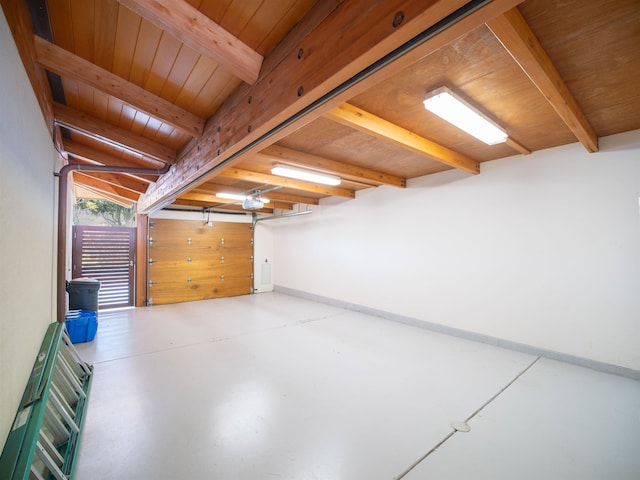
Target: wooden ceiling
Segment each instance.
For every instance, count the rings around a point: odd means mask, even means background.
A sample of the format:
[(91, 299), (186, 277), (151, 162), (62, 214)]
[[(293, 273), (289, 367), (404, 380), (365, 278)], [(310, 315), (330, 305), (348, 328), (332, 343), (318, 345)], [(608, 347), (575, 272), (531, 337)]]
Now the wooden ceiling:
[[(265, 193), (272, 200), (259, 211), (291, 210), (297, 204), (316, 204), (328, 195), (354, 199), (358, 190), (386, 185), (404, 189), (407, 179), (455, 168), (480, 175), (482, 162), (580, 141), (589, 152), (597, 152), (599, 137), (640, 128), (640, 9), (639, 0), (529, 0), (525, 1), (367, 0), (0, 0), (56, 147), (71, 164), (158, 168), (171, 164), (168, 174), (74, 171), (74, 181), (114, 198), (138, 201), (142, 213), (169, 204), (242, 211), (238, 202), (218, 198), (215, 193)], [(510, 139), (504, 144), (488, 146), (427, 112), (421, 103), (428, 93), (442, 85), (453, 89), (507, 130)], [(341, 177), (342, 183), (334, 188), (272, 175), (270, 170), (275, 162), (307, 167)]]

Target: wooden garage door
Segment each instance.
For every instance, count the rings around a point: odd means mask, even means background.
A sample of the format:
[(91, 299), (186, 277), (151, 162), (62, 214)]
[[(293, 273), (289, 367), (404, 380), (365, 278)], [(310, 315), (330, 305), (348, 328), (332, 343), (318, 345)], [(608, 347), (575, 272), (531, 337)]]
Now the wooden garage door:
[(159, 219), (154, 219), (150, 222), (149, 235), (149, 266), (147, 300), (148, 305), (166, 304), (248, 294), (252, 292), (253, 284), (253, 234), (250, 223), (237, 223), (214, 222), (210, 228), (204, 221), (194, 221)]

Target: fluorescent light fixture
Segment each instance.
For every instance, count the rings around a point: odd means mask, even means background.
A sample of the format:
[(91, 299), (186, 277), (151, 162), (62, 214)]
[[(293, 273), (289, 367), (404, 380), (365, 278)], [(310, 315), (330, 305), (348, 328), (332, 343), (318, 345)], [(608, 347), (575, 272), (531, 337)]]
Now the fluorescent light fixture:
[(489, 145), (494, 145), (500, 143), (504, 143), (508, 137), (507, 133), (475, 108), (459, 97), (446, 87), (440, 87), (431, 93), (429, 97), (423, 102), (426, 109), (462, 130), (482, 141)]
[(263, 203), (270, 203), (270, 200), (268, 198), (258, 195), (249, 195), (249, 196), (241, 194), (227, 193), (217, 193), (215, 197), (232, 200), (236, 200), (241, 202), (249, 199), (253, 199), (261, 201)]
[(302, 180), (325, 185), (335, 186), (341, 184), (341, 179), (336, 176), (324, 174), (314, 171), (302, 168), (285, 165), (276, 164), (271, 170), (271, 173), (275, 175)]
[(237, 194), (231, 193), (217, 193), (215, 197), (220, 198), (232, 200), (243, 201), (247, 198), (246, 195)]

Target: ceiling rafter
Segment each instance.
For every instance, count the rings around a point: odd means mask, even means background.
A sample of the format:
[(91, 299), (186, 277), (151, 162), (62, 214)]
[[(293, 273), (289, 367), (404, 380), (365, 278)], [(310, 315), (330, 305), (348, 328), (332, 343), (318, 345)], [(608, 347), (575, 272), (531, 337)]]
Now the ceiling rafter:
[[(133, 190), (141, 191), (142, 194), (154, 180), (151, 177), (145, 178), (141, 176), (132, 174), (124, 173), (112, 173), (117, 177), (122, 177), (122, 178), (135, 180), (140, 186), (140, 184), (144, 185), (144, 189), (137, 188), (133, 188)], [(69, 157), (68, 163), (72, 164), (91, 165), (105, 165), (101, 163), (93, 160), (75, 156), (71, 155)]]
[(403, 188), (406, 187), (406, 179), (371, 169), (347, 164), (315, 155), (284, 147), (274, 144), (261, 151), (257, 156), (270, 159), (289, 164), (302, 166), (339, 176), (344, 179), (371, 185), (389, 185)]
[(65, 77), (80, 81), (118, 99), (134, 108), (160, 120), (193, 137), (198, 137), (202, 135), (204, 128), (205, 120), (150, 92), (100, 67), (37, 36), (34, 36), (35, 50), (38, 62), (46, 69)]
[[(241, 205), (226, 204), (218, 205), (213, 205), (209, 202), (181, 199), (177, 198), (173, 203), (175, 205), (188, 206), (195, 207), (203, 209), (212, 209), (212, 211), (222, 211), (226, 212), (233, 211), (241, 212), (246, 214), (250, 212), (244, 209), (243, 209)], [(251, 212), (271, 214), (273, 213), (273, 208), (265, 208), (260, 209), (251, 211)]]
[[(517, 4), (520, 0), (493, 0), (418, 45), (407, 53), (396, 57), (349, 88), (342, 90), (325, 103), (301, 115), (304, 109), (369, 67), (374, 63), (428, 29), (466, 3), (462, 1), (439, 0), (432, 2), (397, 0), (382, 2), (374, 8), (369, 0), (340, 1), (327, 16), (326, 2), (318, 2), (265, 58), (265, 67), (256, 85), (238, 88), (208, 121), (202, 138), (192, 141), (182, 150), (174, 168), (156, 182), (140, 200), (139, 211), (148, 213), (181, 190), (197, 186), (243, 159), (249, 157), (317, 118), (325, 112), (418, 61), (449, 42)], [(403, 22), (393, 25), (399, 11), (404, 13)], [(316, 15), (316, 9), (322, 10), (322, 15)]]
[[(179, 199), (184, 200), (189, 200), (207, 202), (211, 204), (218, 204), (231, 205), (240, 204), (238, 200), (227, 199), (219, 198), (214, 195), (210, 194), (206, 194), (194, 192), (189, 192), (184, 194), (180, 195)], [(275, 203), (277, 202), (271, 201), (265, 203), (265, 208), (275, 208)], [(276, 208), (286, 209), (292, 209), (291, 205), (284, 204)], [(264, 195), (271, 200), (273, 200), (269, 194)]]
[[(89, 192), (90, 196), (85, 198), (94, 198), (106, 200), (110, 201), (125, 208), (131, 208), (133, 201), (104, 191), (87, 185), (76, 182), (74, 185), (76, 194), (81, 193), (77, 196), (84, 199), (83, 194), (85, 192)], [(82, 190), (79, 193), (78, 190)]]
[(348, 103), (345, 103), (325, 113), (326, 118), (362, 132), (376, 137), (382, 140), (402, 147), (452, 167), (474, 174), (480, 173), (480, 167), (478, 162), (468, 157), (418, 135), (410, 131)]
[[(102, 180), (113, 185), (128, 189), (139, 194), (144, 193), (150, 184), (123, 174), (118, 174), (110, 172), (82, 172), (91, 176)], [(82, 159), (70, 159), (69, 164), (92, 165), (92, 162)], [(77, 170), (81, 172), (83, 170)]]
[(272, 207), (275, 209), (292, 211), (294, 209), (292, 204), (284, 202), (272, 202), (269, 204), (274, 206)]
[(258, 78), (263, 60), (262, 56), (198, 10), (186, 1), (164, 0), (118, 0), (118, 2), (147, 20), (159, 28), (167, 32), (194, 50), (228, 69), (236, 76), (248, 84), (254, 84)]
[(114, 144), (123, 148), (165, 163), (175, 163), (176, 151), (147, 138), (133, 133), (61, 104), (54, 102), (54, 114), (56, 123), (64, 126), (70, 129), (84, 134), (103, 142)]
[[(319, 205), (319, 198), (313, 197), (309, 197), (287, 193), (283, 193), (279, 191), (271, 191), (266, 194), (270, 199), (285, 203), (298, 204)], [(208, 183), (206, 183), (197, 188), (192, 190), (191, 192), (211, 195), (215, 195), (217, 193), (227, 192), (232, 193), (244, 193), (246, 191), (238, 191), (238, 189), (222, 186), (218, 186)]]
[(115, 185), (98, 178), (91, 174), (75, 171), (73, 174), (74, 181), (118, 196), (127, 199), (127, 200), (138, 201), (140, 194), (123, 187)]
[(551, 60), (517, 7), (515, 7), (486, 23), (488, 27), (504, 47), (544, 96), (569, 128), (589, 152), (598, 152), (598, 139), (592, 127)]
[(298, 190), (318, 193), (324, 195), (340, 196), (346, 198), (355, 198), (355, 191), (342, 188), (320, 185), (298, 180), (290, 179), (269, 174), (255, 172), (234, 168), (230, 168), (222, 172), (220, 176), (228, 178), (232, 178), (257, 183), (292, 188)]
[(294, 204), (319, 205), (320, 201), (320, 198), (302, 196), (277, 192), (269, 192), (268, 195), (272, 200), (279, 202)]
[[(124, 167), (139, 166), (146, 168), (162, 168), (154, 161), (153, 163), (137, 158), (131, 161), (125, 160), (114, 156), (102, 151), (97, 150), (89, 146), (71, 140), (63, 139), (63, 151), (77, 158), (81, 158), (96, 164), (111, 166), (120, 166)], [(158, 176), (150, 175), (130, 175), (133, 177), (138, 178), (148, 183), (154, 182)]]
[(506, 144), (510, 147), (522, 154), (527, 155), (533, 153), (529, 149), (511, 137), (509, 135), (505, 141)]

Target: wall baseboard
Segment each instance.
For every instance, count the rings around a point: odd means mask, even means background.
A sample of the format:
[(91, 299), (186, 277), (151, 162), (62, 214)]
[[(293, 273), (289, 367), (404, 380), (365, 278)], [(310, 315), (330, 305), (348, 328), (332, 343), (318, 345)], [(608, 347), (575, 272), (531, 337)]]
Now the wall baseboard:
[(366, 314), (443, 334), (491, 345), (545, 358), (556, 360), (602, 372), (621, 376), (640, 381), (640, 370), (638, 370), (554, 351), (473, 332), (427, 321), (405, 316), (339, 300), (281, 286), (274, 285), (273, 291)]

